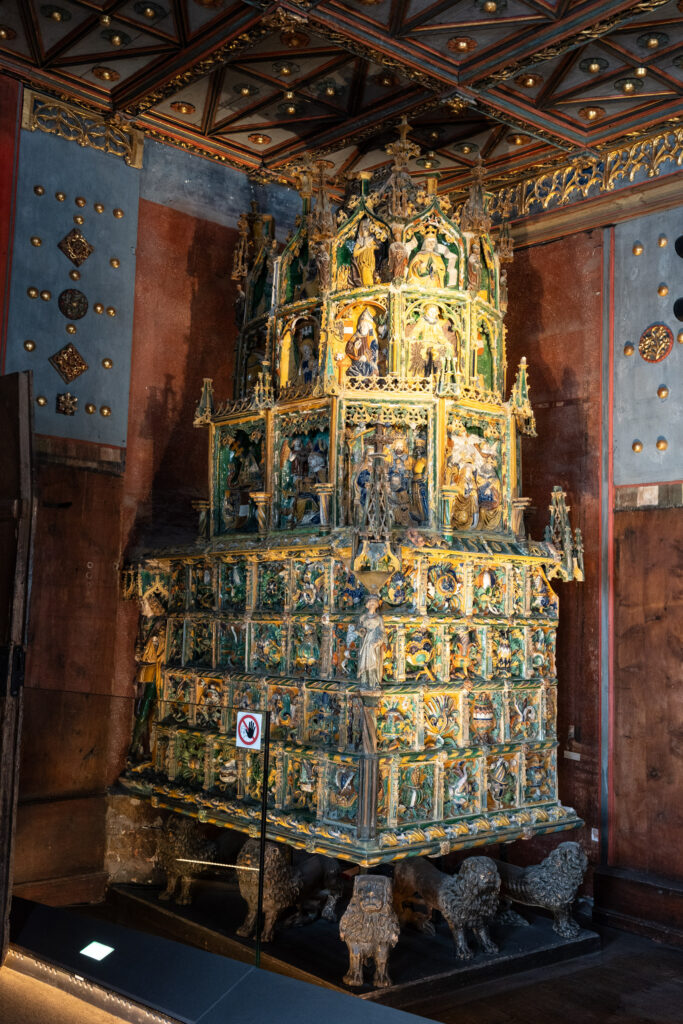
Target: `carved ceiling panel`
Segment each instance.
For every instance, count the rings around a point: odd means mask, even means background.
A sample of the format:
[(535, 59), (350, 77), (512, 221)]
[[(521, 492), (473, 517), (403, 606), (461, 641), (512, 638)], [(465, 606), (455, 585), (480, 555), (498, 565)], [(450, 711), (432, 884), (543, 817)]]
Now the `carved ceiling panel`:
[(683, 81), (683, 0), (454, 0), (304, 0), (275, 3), (210, 0), (5, 0), (0, 10), (0, 67), (36, 87), (98, 110), (120, 114), (144, 132), (267, 177), (289, 178), (289, 168), (307, 151), (327, 156), (339, 176), (386, 163), (383, 148), (403, 115), (412, 123), (411, 137), (424, 151), (411, 170), (439, 169), (442, 189), (463, 185), (479, 153), (493, 176), (501, 180), (523, 175), (533, 167), (595, 151), (622, 138), (637, 139), (680, 116)]

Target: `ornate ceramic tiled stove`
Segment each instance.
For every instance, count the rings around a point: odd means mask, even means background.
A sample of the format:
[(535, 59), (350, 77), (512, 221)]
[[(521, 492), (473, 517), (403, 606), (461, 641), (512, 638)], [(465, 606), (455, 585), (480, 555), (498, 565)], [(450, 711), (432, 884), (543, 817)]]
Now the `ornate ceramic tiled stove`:
[[(242, 220), (236, 275), (250, 267), (242, 303), (236, 401), (215, 409), (208, 379), (194, 421), (209, 428), (210, 498), (200, 511), (202, 537), (192, 548), (149, 557), (127, 574), (128, 592), (143, 601), (139, 679), (147, 688), (124, 785), (165, 807), (255, 835), (258, 830), (261, 760), (234, 747), (235, 706), (271, 710), (273, 749), (268, 783), (268, 836), (286, 843), (367, 865), (573, 828), (581, 821), (557, 799), (555, 641), (559, 604), (548, 580), (582, 578), (581, 536), (572, 534), (562, 491), (552, 491), (550, 526), (542, 543), (526, 539), (520, 490), (520, 434), (535, 434), (524, 360), (507, 399), (504, 318), (510, 241), (504, 228), (494, 248), (479, 173), (457, 221), (436, 194), (434, 179), (418, 187), (405, 170), (415, 151), (403, 133), (391, 148), (393, 172), (370, 189), (364, 180), (334, 220), (325, 194), (322, 165), (299, 170), (304, 209), (297, 232), (278, 255), (270, 220), (254, 212)], [(149, 744), (142, 738), (149, 712)]]

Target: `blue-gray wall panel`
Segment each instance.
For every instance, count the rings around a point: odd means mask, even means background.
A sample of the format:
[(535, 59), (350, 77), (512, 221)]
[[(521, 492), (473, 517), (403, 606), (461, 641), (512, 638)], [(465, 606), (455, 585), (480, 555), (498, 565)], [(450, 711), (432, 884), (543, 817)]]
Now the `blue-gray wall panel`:
[[(135, 280), (135, 254), (140, 171), (128, 167), (123, 160), (44, 133), (20, 132), (20, 149), (5, 371), (33, 370), (35, 394), (48, 398), (46, 407), (35, 406), (35, 428), (37, 433), (121, 446), (126, 444)], [(80, 214), (85, 218), (81, 230), (95, 251), (80, 267), (81, 280), (72, 282), (68, 273), (75, 267), (56, 245), (75, 225), (73, 217)], [(90, 368), (68, 385), (47, 360), (71, 340)], [(84, 292), (90, 305), (84, 318), (68, 321), (58, 309), (58, 295), (70, 287)], [(56, 412), (56, 396), (67, 391), (78, 398), (78, 411), (71, 417)], [(28, 298), (27, 289), (31, 286), (52, 292), (51, 301)], [(93, 309), (95, 302), (116, 309), (116, 316), (98, 315)], [(22, 345), (27, 338), (36, 342), (36, 349), (29, 354)], [(93, 416), (85, 413), (85, 404), (92, 402), (98, 407)], [(93, 210), (93, 202), (103, 202), (105, 209), (100, 215)], [(102, 358), (112, 358), (113, 369), (103, 369)], [(81, 210), (74, 203), (78, 195), (88, 200)], [(112, 408), (109, 418), (99, 414), (103, 404)], [(33, 186), (42, 184), (46, 194), (37, 197)], [(109, 263), (112, 257), (120, 258), (120, 267), (114, 270)], [(121, 220), (112, 216), (114, 207), (125, 211)], [(43, 239), (39, 248), (30, 244), (32, 235)], [(54, 198), (57, 190), (67, 194), (63, 203)], [(76, 326), (76, 335), (65, 333), (70, 322)]]
[[(675, 481), (683, 478), (683, 345), (675, 340), (683, 325), (673, 313), (675, 299), (683, 297), (683, 260), (676, 252), (674, 241), (683, 231), (681, 208), (632, 219), (615, 227), (614, 302), (614, 411), (613, 415), (614, 481), (616, 486)], [(674, 340), (672, 352), (659, 363), (647, 363), (638, 352), (638, 343), (643, 331), (654, 323), (664, 323), (673, 333)], [(656, 394), (661, 384), (669, 387), (669, 397), (662, 401)], [(668, 449), (657, 451), (656, 442), (659, 436), (668, 439)], [(624, 356), (624, 346), (628, 341), (635, 345), (635, 354)], [(668, 284), (669, 294), (662, 297), (657, 293), (661, 283)], [(643, 449), (639, 454), (631, 449), (635, 439), (642, 441)], [(644, 246), (642, 255), (634, 255), (633, 246), (638, 241)], [(657, 245), (661, 236), (669, 240), (666, 246)]]

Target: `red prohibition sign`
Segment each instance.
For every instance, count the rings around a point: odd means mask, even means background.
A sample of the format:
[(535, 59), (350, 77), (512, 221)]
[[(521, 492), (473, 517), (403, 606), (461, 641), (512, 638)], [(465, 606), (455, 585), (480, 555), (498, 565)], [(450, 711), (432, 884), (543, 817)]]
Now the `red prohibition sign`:
[(260, 731), (259, 721), (253, 715), (244, 715), (240, 718), (239, 727), (239, 735), (240, 739), (245, 745), (252, 746), (258, 742)]

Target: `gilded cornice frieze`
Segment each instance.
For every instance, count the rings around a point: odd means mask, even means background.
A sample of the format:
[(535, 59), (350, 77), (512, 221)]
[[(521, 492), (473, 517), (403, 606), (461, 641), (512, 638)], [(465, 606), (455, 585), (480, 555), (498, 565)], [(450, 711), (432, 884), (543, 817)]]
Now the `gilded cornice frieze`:
[(22, 128), (32, 131), (39, 130), (105, 153), (123, 158), (126, 164), (137, 169), (142, 168), (143, 134), (114, 117), (105, 117), (88, 110), (76, 107), (59, 100), (27, 89), (24, 93), (22, 117)]
[[(634, 183), (639, 175), (645, 174), (647, 178), (654, 178), (683, 165), (683, 127), (673, 126), (657, 134), (643, 139), (626, 138), (618, 145), (603, 152), (596, 158), (579, 158), (559, 166), (544, 168), (538, 175), (515, 182), (505, 183), (505, 177), (489, 184), (490, 199), (489, 212), (497, 222), (509, 217), (518, 218), (616, 190)], [(450, 193), (453, 200), (459, 203), (462, 197), (456, 193)]]

